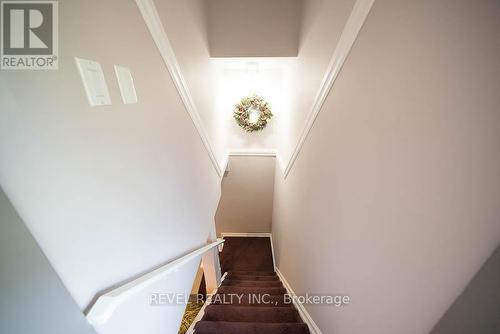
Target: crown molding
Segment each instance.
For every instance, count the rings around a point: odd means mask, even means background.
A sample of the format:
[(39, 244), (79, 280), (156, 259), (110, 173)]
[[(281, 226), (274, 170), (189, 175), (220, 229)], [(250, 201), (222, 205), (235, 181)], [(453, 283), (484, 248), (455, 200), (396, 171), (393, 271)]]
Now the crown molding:
[(229, 150), (228, 153), (229, 156), (259, 156), (276, 157), (277, 153), (276, 150), (269, 150), (264, 149), (260, 150), (246, 150), (242, 151), (234, 150)]
[(284, 168), (284, 164), (280, 154), (279, 154), (277, 150), (273, 149), (261, 149), (257, 150), (253, 149), (251, 150), (228, 150), (225, 155), (220, 165), (220, 168), (223, 172), (226, 171), (229, 160), (231, 156), (252, 156), (271, 157), (275, 157), (282, 171)]
[(154, 41), (171, 76), (175, 86), (186, 109), (205, 147), (214, 168), (220, 179), (224, 174), (218, 163), (211, 144), (205, 129), (203, 125), (197, 109), (181, 71), (180, 67), (157, 10), (154, 4), (153, 0), (135, 0)]
[(326, 99), (331, 89), (341, 70), (346, 59), (370, 11), (375, 0), (357, 0), (347, 21), (337, 45), (332, 56), (323, 79), (305, 123), (304, 127), (292, 155), (289, 160), (284, 172), (284, 178), (286, 178), (290, 172), (318, 115), (321, 110)]
[(271, 237), (271, 233), (261, 232), (250, 232), (240, 233), (226, 232), (222, 232), (221, 235), (222, 238), (229, 237)]

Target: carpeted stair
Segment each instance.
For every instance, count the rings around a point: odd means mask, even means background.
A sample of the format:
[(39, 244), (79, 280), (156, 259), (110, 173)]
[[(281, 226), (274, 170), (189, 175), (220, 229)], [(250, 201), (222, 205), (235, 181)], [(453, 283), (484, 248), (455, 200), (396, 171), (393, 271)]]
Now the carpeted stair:
[(226, 277), (212, 299), (212, 303), (206, 307), (203, 317), (195, 326), (195, 334), (310, 334), (307, 325), (302, 321), (296, 308), (285, 299), (286, 290), (274, 270), (270, 243), (268, 238), (239, 238), (227, 238), (221, 257), (221, 264), (223, 271), (227, 272)]

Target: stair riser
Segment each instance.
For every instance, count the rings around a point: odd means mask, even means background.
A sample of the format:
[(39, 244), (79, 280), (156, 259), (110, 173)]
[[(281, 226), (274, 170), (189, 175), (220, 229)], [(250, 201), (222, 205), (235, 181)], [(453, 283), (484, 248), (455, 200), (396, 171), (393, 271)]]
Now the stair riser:
[(218, 293), (223, 294), (238, 294), (236, 295), (245, 294), (255, 294), (266, 295), (264, 294), (273, 295), (282, 295), (286, 294), (286, 288), (276, 288), (250, 287), (227, 286), (222, 286), (218, 289)]
[(256, 276), (276, 276), (278, 275), (274, 272), (266, 272), (248, 271), (232, 271), (227, 274), (233, 275), (237, 275)]
[(201, 321), (196, 324), (195, 329), (195, 334), (310, 334), (306, 324), (264, 324), (229, 322), (221, 322)]
[(242, 281), (228, 280), (224, 280), (223, 284), (221, 285), (226, 286), (231, 286), (250, 287), (283, 287), (282, 283), (279, 281)]
[(211, 305), (223, 305), (242, 306), (265, 307), (291, 307), (294, 305), (289, 300), (285, 300), (284, 296), (262, 295), (247, 295), (231, 295), (217, 294), (212, 297)]
[(296, 309), (292, 308), (264, 307), (259, 308), (253, 307), (240, 307), (221, 305), (213, 305), (206, 309), (203, 320), (210, 321), (241, 322), (273, 323), (299, 323), (301, 320)]
[(240, 280), (263, 281), (279, 281), (279, 277), (277, 276), (260, 276), (242, 275), (228, 275), (227, 274), (226, 279), (236, 280)]

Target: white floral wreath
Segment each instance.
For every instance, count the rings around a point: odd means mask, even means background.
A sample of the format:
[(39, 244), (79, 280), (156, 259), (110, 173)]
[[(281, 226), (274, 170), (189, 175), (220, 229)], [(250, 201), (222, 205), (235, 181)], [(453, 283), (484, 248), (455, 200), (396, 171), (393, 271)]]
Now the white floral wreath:
[(234, 114), (233, 116), (240, 127), (249, 132), (257, 131), (261, 130), (266, 127), (268, 122), (273, 116), (268, 103), (261, 97), (257, 95), (254, 95), (249, 97), (243, 98), (240, 103), (235, 106)]

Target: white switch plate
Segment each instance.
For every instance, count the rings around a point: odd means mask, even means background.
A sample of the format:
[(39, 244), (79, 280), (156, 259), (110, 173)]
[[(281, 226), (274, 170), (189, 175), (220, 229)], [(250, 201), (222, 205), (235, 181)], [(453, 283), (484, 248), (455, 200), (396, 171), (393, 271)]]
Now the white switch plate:
[(97, 62), (90, 60), (83, 59), (75, 57), (75, 60), (84, 86), (87, 96), (89, 102), (91, 106), (96, 106), (111, 105), (111, 101), (108, 89), (105, 81), (104, 74), (102, 70), (101, 65)]
[(130, 69), (122, 66), (115, 65), (114, 67), (121, 93), (124, 104), (128, 104), (137, 103), (138, 101), (134, 84), (132, 76)]

